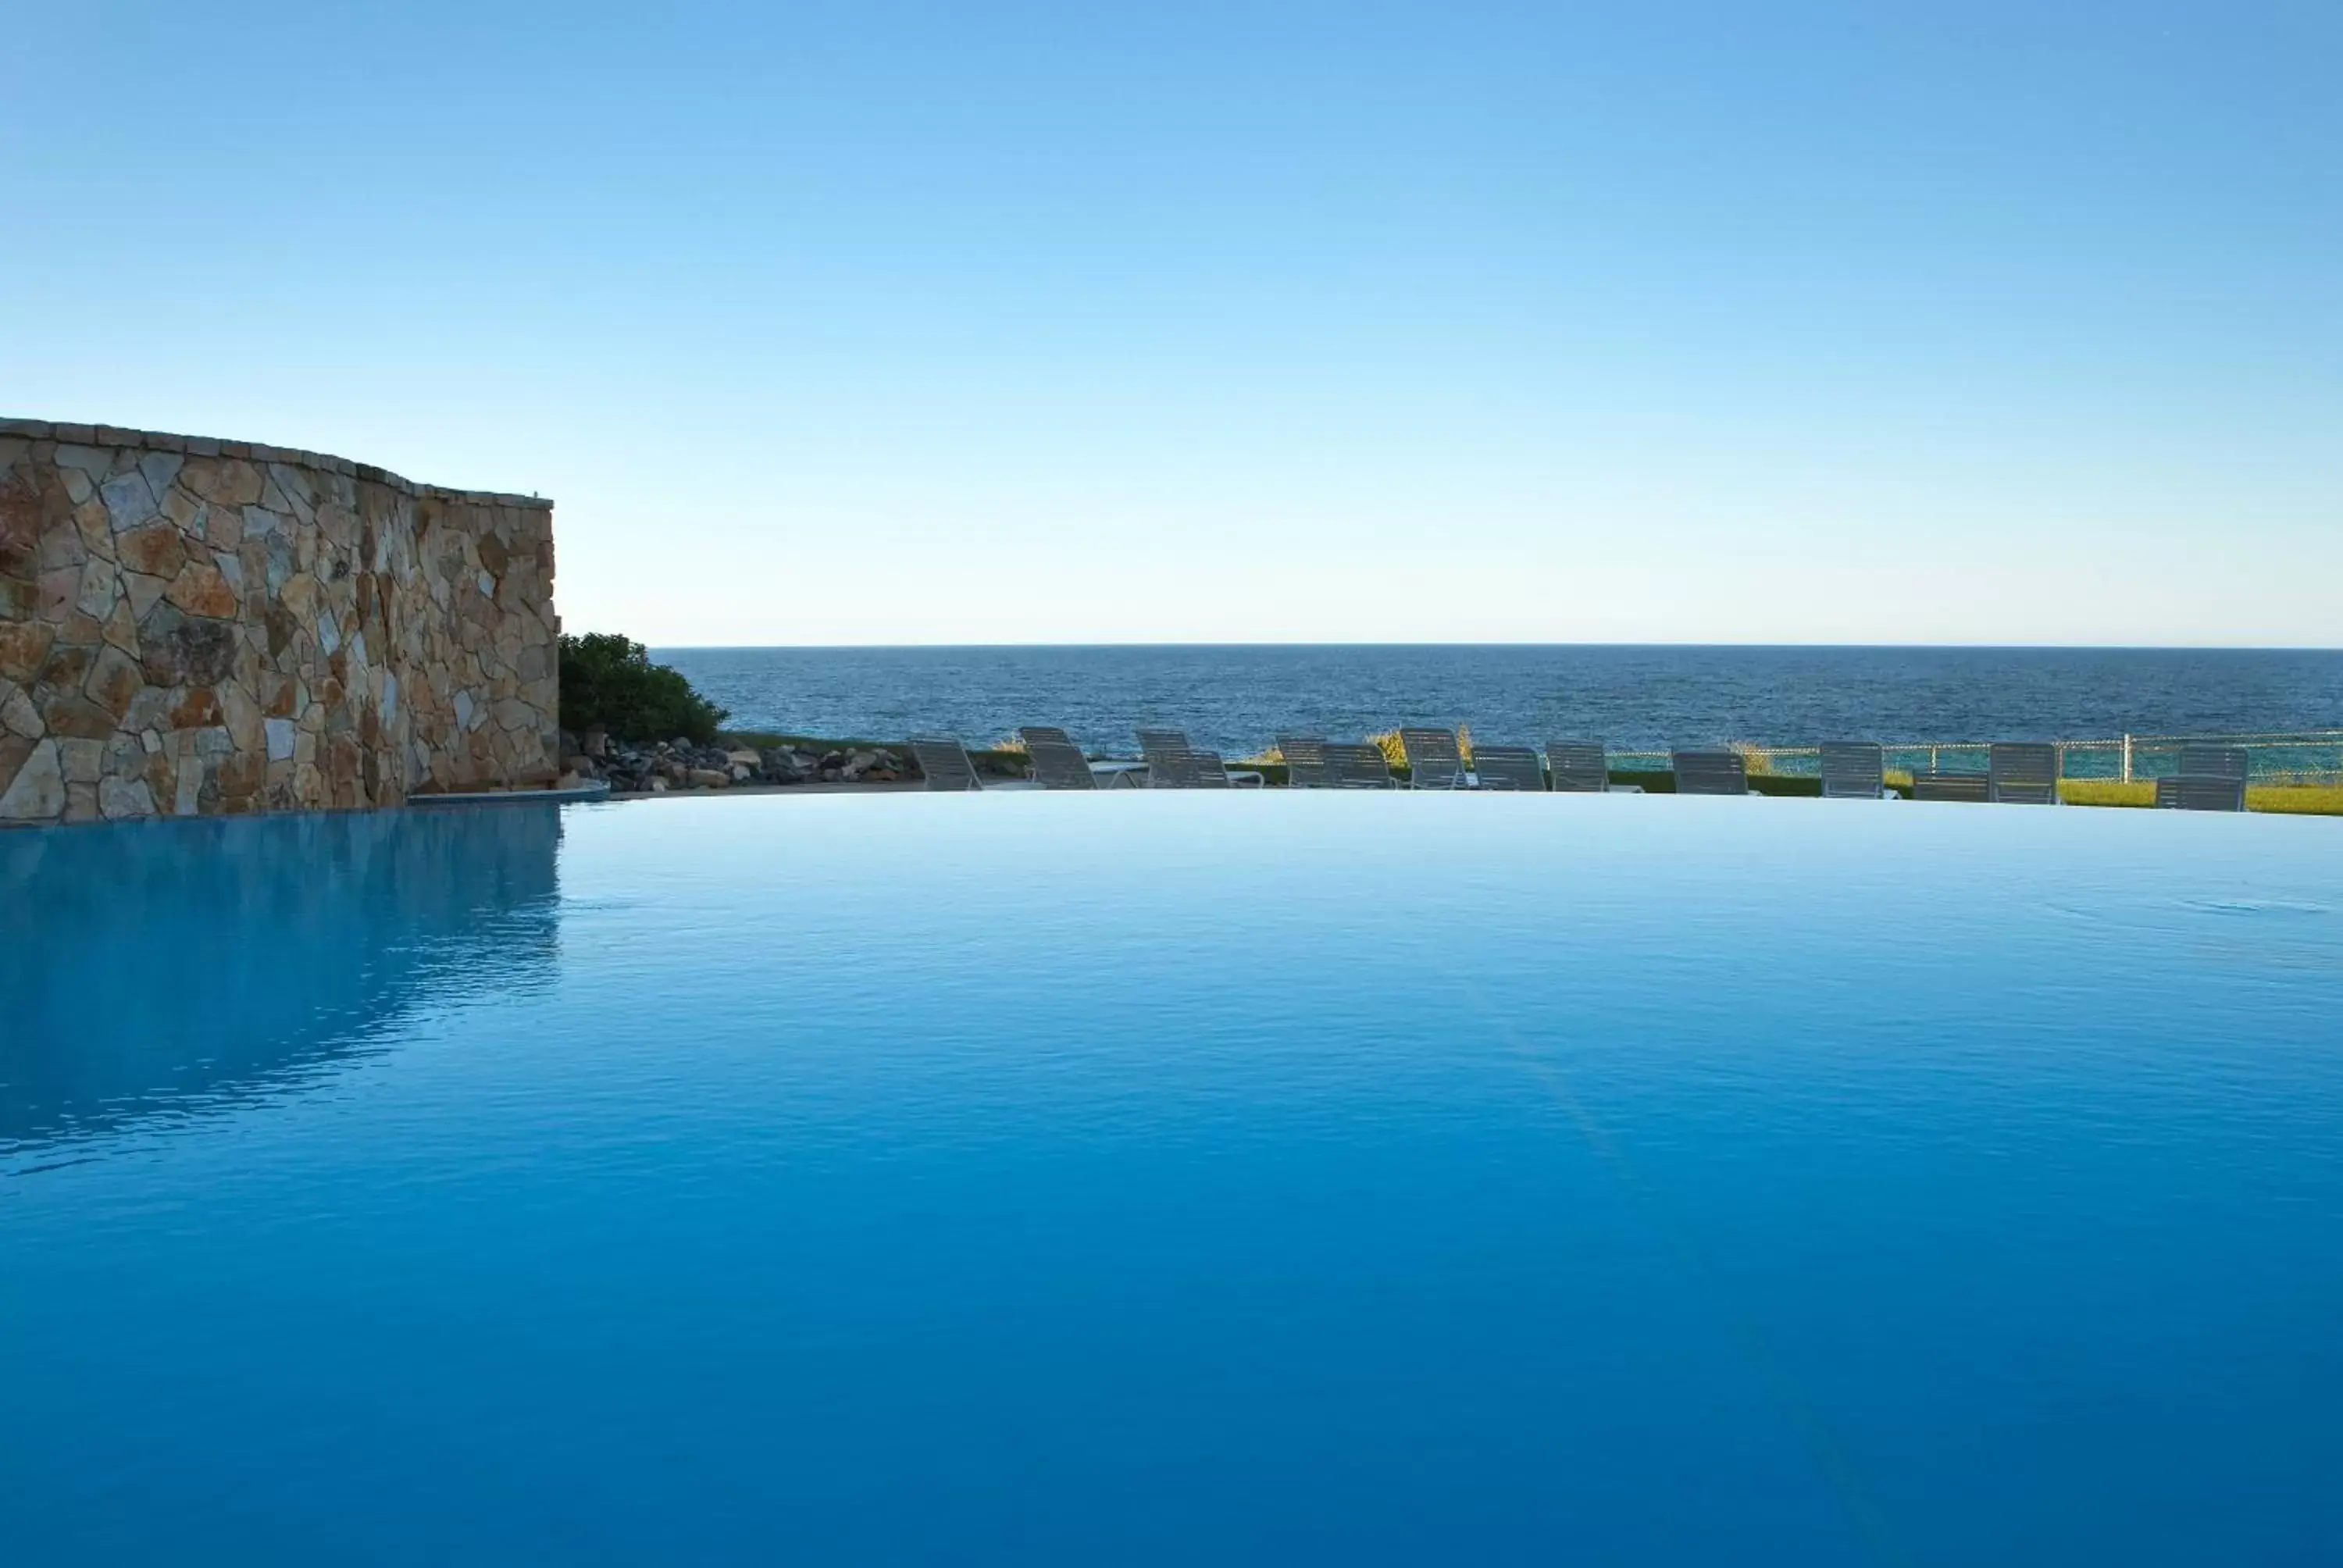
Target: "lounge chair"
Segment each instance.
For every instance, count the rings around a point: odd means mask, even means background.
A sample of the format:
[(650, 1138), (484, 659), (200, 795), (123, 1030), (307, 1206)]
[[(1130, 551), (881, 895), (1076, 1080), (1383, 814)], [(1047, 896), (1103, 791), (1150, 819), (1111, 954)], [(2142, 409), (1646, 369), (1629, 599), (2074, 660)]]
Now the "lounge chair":
[(1024, 731), (1034, 779), (1045, 790), (1092, 790), (1098, 788), (1097, 777), (1081, 749), (1070, 744), (1034, 739)]
[(1019, 729), (1017, 734), (1020, 739), (1029, 747), (1036, 743), (1071, 746), (1075, 744), (1067, 731), (1061, 728), (1041, 726), (1026, 726)]
[(1141, 730), (1137, 732), (1141, 754), (1147, 765), (1147, 784), (1150, 789), (1180, 789), (1207, 787), (1202, 779), (1197, 755), (1184, 732), (1162, 730)]
[[(1226, 789), (1232, 787), (1232, 778), (1221, 755), (1211, 751), (1192, 751), (1188, 754), (1192, 772), (1192, 783), (1188, 787), (1209, 789)], [(1260, 775), (1249, 775), (1258, 784)]]
[(1544, 792), (1546, 788), (1544, 769), (1536, 750), (1524, 746), (1475, 746), (1474, 772), (1479, 789), (1494, 790)]
[(1611, 787), (1605, 749), (1602, 744), (1548, 740), (1545, 756), (1552, 770), (1552, 789), (1555, 792), (1604, 792)]
[(964, 747), (956, 738), (938, 736), (914, 737), (909, 743), (930, 790), (969, 791), (984, 788)]
[(1409, 788), (1453, 789), (1468, 787), (1469, 780), (1456, 734), (1453, 730), (1425, 728), (1404, 728), (1398, 731), (1410, 769)]
[(1253, 770), (1231, 770), (1219, 753), (1193, 748), (1184, 731), (1142, 730), (1137, 732), (1147, 773), (1147, 787), (1179, 789), (1226, 789), (1242, 785), (1257, 788), (1264, 783), (1263, 774)]
[(1987, 774), (1974, 772), (1920, 771), (1914, 774), (1913, 799), (1918, 801), (1984, 803), (1990, 799), (1990, 781)]
[(2059, 757), (2056, 746), (2047, 743), (1993, 743), (1988, 749), (1988, 799), (1996, 804), (2058, 805)]
[(1820, 747), (1821, 795), (1826, 799), (1875, 799), (1895, 798), (1885, 785), (1885, 755), (1882, 747), (1867, 742), (1830, 742)]
[(1745, 760), (1740, 753), (1725, 749), (1678, 749), (1672, 752), (1672, 764), (1678, 795), (1748, 796)]
[(1395, 782), (1382, 748), (1373, 744), (1325, 743), (1322, 747), (1323, 787), (1339, 789), (1390, 789)]
[(1322, 737), (1279, 736), (1276, 744), (1288, 770), (1287, 787), (1300, 789), (1331, 787), (1327, 774), (1326, 742)]
[(2249, 779), (2250, 771), (2247, 753), (2243, 748), (2205, 747), (2184, 747), (2181, 753), (2177, 771), (2182, 776), (2194, 778), (2215, 777), (2232, 778), (2243, 782)]
[(2243, 778), (2218, 774), (2180, 774), (2157, 779), (2154, 804), (2157, 809), (2242, 812), (2246, 808), (2246, 782)]

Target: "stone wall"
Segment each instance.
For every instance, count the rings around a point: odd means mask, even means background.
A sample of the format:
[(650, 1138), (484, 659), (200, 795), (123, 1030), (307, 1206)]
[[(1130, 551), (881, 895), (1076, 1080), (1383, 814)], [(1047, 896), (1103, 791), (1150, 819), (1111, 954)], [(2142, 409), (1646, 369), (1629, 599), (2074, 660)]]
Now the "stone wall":
[(396, 805), (413, 793), (548, 785), (558, 766), (557, 620), (550, 501), (430, 487), (347, 460), (250, 444), (25, 420), (0, 420), (0, 824)]

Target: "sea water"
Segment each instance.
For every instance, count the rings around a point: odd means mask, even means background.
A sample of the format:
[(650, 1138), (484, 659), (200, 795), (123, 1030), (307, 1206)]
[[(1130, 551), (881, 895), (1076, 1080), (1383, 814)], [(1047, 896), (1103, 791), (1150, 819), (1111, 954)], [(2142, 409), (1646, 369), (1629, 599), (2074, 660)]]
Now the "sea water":
[[(2343, 650), (1521, 646), (1237, 646), (659, 649), (745, 729), (833, 738), (898, 739), (942, 731), (980, 745), (1028, 724), (1060, 724), (1093, 752), (1134, 753), (1136, 728), (1173, 728), (1231, 757), (1252, 755), (1284, 732), (1353, 738), (1406, 724), (1467, 725), (1482, 741), (1536, 745), (1554, 739), (1606, 740), (1614, 749), (1644, 749), (1736, 741), (1801, 747), (1835, 739), (1941, 742), (2343, 729)], [(2334, 748), (2288, 766), (2335, 769)]]

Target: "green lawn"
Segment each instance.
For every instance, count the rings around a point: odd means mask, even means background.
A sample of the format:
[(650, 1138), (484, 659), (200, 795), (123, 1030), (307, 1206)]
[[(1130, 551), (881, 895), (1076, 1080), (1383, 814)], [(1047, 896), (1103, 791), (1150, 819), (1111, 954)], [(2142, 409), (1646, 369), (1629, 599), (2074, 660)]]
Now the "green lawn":
[[(2247, 789), (2247, 809), (2258, 812), (2343, 816), (2343, 787), (2258, 786)], [(2061, 783), (2061, 798), (2070, 805), (2134, 809), (2153, 808), (2155, 793), (2153, 781), (2133, 781), (2067, 779)]]

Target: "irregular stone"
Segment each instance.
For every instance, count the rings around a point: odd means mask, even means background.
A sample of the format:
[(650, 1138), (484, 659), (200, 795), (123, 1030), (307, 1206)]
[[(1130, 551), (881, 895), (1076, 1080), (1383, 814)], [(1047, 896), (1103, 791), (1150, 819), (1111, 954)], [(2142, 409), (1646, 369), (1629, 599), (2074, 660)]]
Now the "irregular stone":
[(261, 474), (252, 464), (239, 459), (230, 459), (218, 464), (208, 491), (197, 489), (198, 496), (217, 507), (244, 507), (255, 504), (261, 499), (265, 487)]
[(92, 484), (102, 482), (112, 471), (114, 459), (112, 450), (75, 444), (71, 445), (61, 443), (56, 449), (55, 460), (61, 469), (79, 470)]
[(224, 621), (193, 619), (172, 603), (157, 605), (141, 622), (142, 663), (149, 682), (156, 686), (214, 685), (229, 678), (235, 667), (235, 629)]
[(75, 608), (77, 612), (101, 623), (110, 615), (121, 592), (119, 575), (115, 567), (106, 561), (94, 559), (87, 562), (83, 568)]
[(210, 508), (207, 505), (193, 497), (183, 487), (174, 486), (161, 496), (159, 509), (162, 517), (176, 529), (199, 538), (206, 538), (206, 525)]
[(187, 552), (179, 529), (168, 523), (159, 523), (122, 535), (116, 544), (116, 560), (129, 572), (145, 574), (166, 581), (176, 576), (188, 560)]
[(103, 641), (135, 657), (139, 651), (138, 618), (126, 593), (118, 599), (104, 623)]
[(146, 523), (157, 515), (157, 501), (144, 475), (135, 469), (105, 480), (100, 486), (100, 493), (108, 513), (113, 531), (119, 534)]
[(206, 780), (206, 769), (191, 749), (180, 751), (177, 760), (172, 809), (173, 815), (190, 816), (197, 814)]
[(273, 762), (292, 760), (295, 752), (296, 729), (290, 718), (272, 717), (264, 720), (266, 758)]
[[(122, 575), (127, 600), (135, 617), (141, 622), (162, 598), (168, 585), (168, 578), (146, 575), (136, 571), (127, 571)], [(173, 575), (180, 568), (173, 566)], [(184, 553), (180, 560), (184, 564)]]
[[(4, 792), (0, 792), (0, 820), (25, 821), (52, 819), (63, 815), (66, 802), (66, 788), (55, 741), (45, 739), (34, 744), (22, 758)], [(0, 765), (5, 763), (11, 742), (0, 741)]]
[(44, 574), (67, 569), (78, 570), (89, 558), (90, 551), (78, 531), (67, 528), (53, 528), (41, 538), (35, 560), (39, 571)]
[(85, 679), (96, 656), (96, 649), (86, 646), (60, 640), (51, 650), (38, 670), (38, 682), (54, 692), (69, 692), (79, 689)]
[[(281, 600), (285, 599), (297, 574), (296, 553), (285, 539), (269, 538), (262, 542), (266, 561), (263, 578), (270, 595)], [(304, 595), (314, 595), (315, 587), (313, 582), (309, 588), (295, 590)], [(304, 598), (297, 602), (304, 606), (314, 606), (314, 598)], [(294, 612), (306, 617), (310, 612), (308, 608), (300, 608)]]
[(139, 664), (118, 648), (107, 646), (99, 650), (83, 687), (84, 692), (118, 721), (126, 716), (131, 705), (146, 683)]
[(29, 480), (20, 476), (0, 475), (0, 566), (21, 568), (35, 557), (42, 536), (44, 507), (40, 494)]
[(22, 683), (31, 683), (41, 668), (55, 636), (54, 627), (28, 620), (0, 624), (0, 676)]
[(266, 607), (261, 614), (266, 640), (266, 649), (270, 658), (277, 658), (292, 647), (299, 632), (299, 623), (294, 613), (280, 605), (273, 604)]
[(238, 609), (238, 599), (215, 566), (190, 560), (172, 581), (165, 595), (168, 601), (195, 617), (219, 619), (233, 618)]
[(96, 739), (70, 738), (58, 740), (58, 750), (63, 774), (68, 783), (96, 783), (102, 774), (104, 743)]
[(28, 739), (39, 739), (45, 731), (45, 727), (37, 708), (27, 692), (14, 680), (0, 679), (0, 729)]
[(139, 471), (146, 480), (152, 496), (159, 499), (168, 492), (186, 461), (182, 455), (165, 452), (149, 452), (139, 458), (137, 466)]
[(257, 754), (239, 751), (221, 759), (213, 771), (212, 781), (220, 795), (220, 809), (226, 812), (239, 813), (255, 809), (265, 783), (265, 760)]
[(149, 734), (167, 726), (169, 714), (183, 701), (184, 693), (172, 689), (149, 685), (143, 688), (133, 699), (119, 726), (124, 731)]
[(110, 517), (102, 500), (94, 498), (76, 507), (72, 515), (74, 528), (86, 552), (111, 560), (115, 557), (114, 537)]
[(223, 716), (218, 697), (213, 689), (206, 687), (186, 692), (169, 715), (169, 727), (176, 730), (196, 730), (221, 725)]
[(238, 751), (260, 752), (263, 745), (262, 714), (257, 704), (239, 683), (230, 682), (218, 687), (217, 693), (224, 723)]
[(76, 692), (63, 692), (50, 698), (43, 706), (43, 713), (48, 729), (52, 736), (101, 740), (112, 735), (116, 727), (116, 716)]
[(148, 785), (143, 779), (127, 780), (107, 777), (98, 784), (98, 805), (102, 816), (109, 821), (154, 816), (156, 813), (155, 800)]
[(99, 819), (99, 814), (96, 788), (94, 783), (69, 782), (66, 786), (66, 802), (63, 820), (68, 824), (92, 822)]
[(35, 613), (39, 619), (60, 625), (70, 612), (80, 592), (82, 572), (80, 566), (69, 566), (61, 568), (45, 571), (36, 579), (37, 593)]

